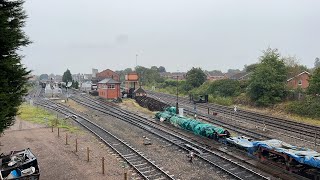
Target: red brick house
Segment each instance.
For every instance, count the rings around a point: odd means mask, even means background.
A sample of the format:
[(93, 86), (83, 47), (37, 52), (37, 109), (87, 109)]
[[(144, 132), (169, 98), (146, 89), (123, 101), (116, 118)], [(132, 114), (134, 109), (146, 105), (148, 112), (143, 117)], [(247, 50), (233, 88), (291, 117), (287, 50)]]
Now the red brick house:
[(309, 83), (310, 73), (306, 71), (303, 72), (287, 80), (287, 86), (292, 89), (298, 89), (300, 87), (302, 89), (306, 89), (309, 85)]
[(210, 72), (206, 72), (207, 78), (208, 81), (212, 81), (224, 79), (227, 79), (226, 75), (224, 73), (217, 71), (214, 71)]
[(96, 73), (96, 78), (100, 80), (98, 81), (100, 81), (107, 78), (113, 79), (117, 81), (120, 81), (120, 76), (116, 73), (113, 71), (109, 69), (107, 69), (99, 73)]
[(98, 95), (101, 97), (108, 99), (115, 99), (121, 97), (120, 88), (120, 82), (110, 78), (106, 78), (101, 81), (98, 82)]

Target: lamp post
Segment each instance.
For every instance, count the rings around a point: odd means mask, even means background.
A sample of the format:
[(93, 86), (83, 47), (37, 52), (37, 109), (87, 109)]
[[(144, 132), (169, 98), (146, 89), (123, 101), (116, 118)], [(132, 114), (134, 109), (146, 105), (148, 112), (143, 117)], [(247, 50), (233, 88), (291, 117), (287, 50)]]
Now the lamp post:
[(138, 54), (136, 54), (136, 68), (137, 66), (137, 62)]
[(178, 102), (178, 77), (179, 77), (177, 73), (177, 83), (176, 87), (177, 85), (176, 93), (177, 97), (176, 102), (176, 114), (179, 114), (179, 110), (178, 107), (179, 109)]

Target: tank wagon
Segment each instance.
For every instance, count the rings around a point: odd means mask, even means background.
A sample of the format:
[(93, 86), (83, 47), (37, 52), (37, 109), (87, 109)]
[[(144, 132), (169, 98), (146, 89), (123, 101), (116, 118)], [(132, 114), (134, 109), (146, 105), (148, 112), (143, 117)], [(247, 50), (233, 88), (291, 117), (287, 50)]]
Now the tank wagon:
[(176, 113), (176, 108), (174, 107), (168, 107), (164, 110), (166, 111), (156, 113), (155, 117), (161, 121), (167, 121), (171, 123), (171, 124), (175, 126), (192, 132), (197, 135), (203, 136), (208, 138), (218, 140), (224, 138), (230, 137), (230, 133), (226, 130), (220, 127), (215, 126), (212, 124), (204, 123), (194, 119), (180, 116), (179, 117)]

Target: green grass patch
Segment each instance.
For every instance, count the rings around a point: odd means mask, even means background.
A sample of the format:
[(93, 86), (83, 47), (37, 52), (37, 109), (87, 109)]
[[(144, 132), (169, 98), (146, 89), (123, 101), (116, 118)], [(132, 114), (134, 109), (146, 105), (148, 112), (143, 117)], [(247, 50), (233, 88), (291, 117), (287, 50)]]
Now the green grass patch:
[(46, 110), (45, 109), (29, 105), (30, 104), (23, 103), (19, 108), (19, 113), (18, 117), (23, 120), (28, 121), (34, 123), (41, 124), (45, 124), (51, 127), (52, 126), (66, 129), (72, 132), (75, 132), (79, 130), (77, 127), (72, 126), (72, 124), (68, 121), (72, 121), (69, 119), (65, 119), (57, 118), (56, 114), (53, 113)]

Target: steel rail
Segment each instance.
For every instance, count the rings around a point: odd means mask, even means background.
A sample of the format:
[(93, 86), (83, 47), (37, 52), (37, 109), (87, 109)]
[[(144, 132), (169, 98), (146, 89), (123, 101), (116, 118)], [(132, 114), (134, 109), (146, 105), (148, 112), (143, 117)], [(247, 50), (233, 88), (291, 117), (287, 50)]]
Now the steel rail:
[(36, 104), (56, 111), (61, 113), (65, 115), (76, 115), (77, 119), (72, 119), (81, 125), (94, 134), (102, 141), (111, 148), (129, 164), (145, 179), (152, 179), (156, 180), (169, 179), (174, 180), (173, 175), (170, 175), (152, 161), (148, 159), (141, 153), (135, 149), (128, 143), (120, 139), (105, 129), (93, 122), (77, 113), (74, 112), (67, 108), (63, 108), (56, 104), (56, 106), (51, 105), (37, 102)]
[(131, 114), (131, 113), (116, 109), (114, 106), (99, 103), (93, 100), (88, 103), (88, 98), (86, 102), (75, 97), (71, 97), (71, 99), (80, 104), (91, 108), (109, 115), (114, 117), (125, 121), (135, 125), (173, 144), (177, 146), (186, 151), (191, 151), (185, 146), (188, 144), (202, 151), (200, 154), (196, 154), (199, 158), (220, 169), (230, 175), (234, 178), (239, 179), (270, 179), (234, 161), (207, 149), (207, 148), (198, 145), (180, 136), (175, 135), (167, 130), (161, 129), (149, 123), (144, 119), (138, 118)]
[[(261, 113), (253, 113), (248, 111), (240, 110), (238, 108), (237, 113), (234, 113), (234, 110), (231, 108), (219, 105), (211, 104), (212, 103), (208, 104), (198, 104), (198, 106), (205, 108), (209, 108), (214, 111), (217, 112), (225, 114), (230, 114), (230, 113), (235, 117), (252, 122), (257, 123), (261, 123), (269, 126), (275, 128), (290, 132), (295, 134), (302, 135), (312, 140), (315, 138), (314, 134), (320, 132), (320, 127), (316, 126), (308, 125), (292, 121), (274, 117), (260, 114)], [(162, 93), (157, 93), (149, 91), (148, 92), (148, 93), (153, 95), (154, 96), (162, 98), (172, 102), (174, 101), (174, 96)], [(184, 104), (185, 106), (189, 106), (190, 102), (184, 98), (181, 97), (179, 100), (181, 104)], [(305, 141), (307, 142), (314, 143), (314, 142), (306, 140)]]

